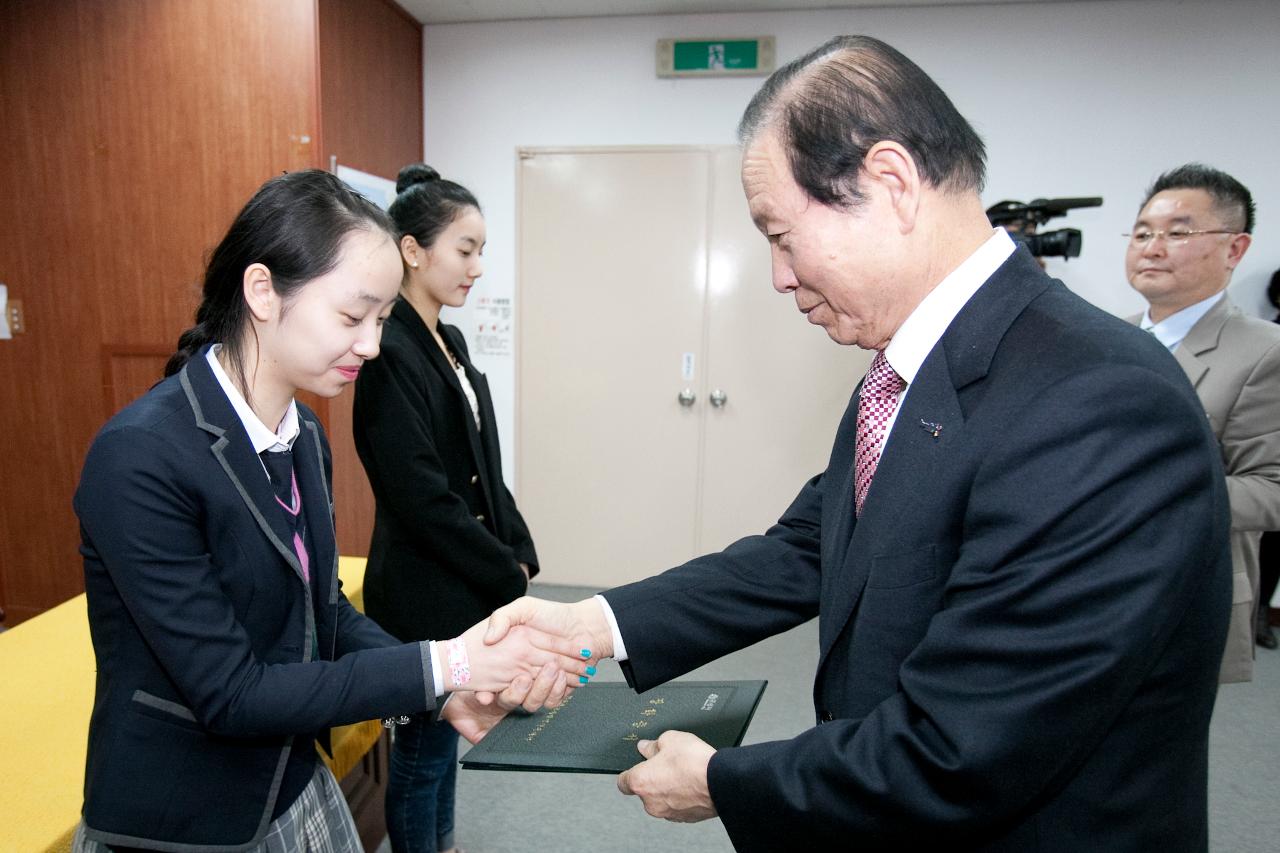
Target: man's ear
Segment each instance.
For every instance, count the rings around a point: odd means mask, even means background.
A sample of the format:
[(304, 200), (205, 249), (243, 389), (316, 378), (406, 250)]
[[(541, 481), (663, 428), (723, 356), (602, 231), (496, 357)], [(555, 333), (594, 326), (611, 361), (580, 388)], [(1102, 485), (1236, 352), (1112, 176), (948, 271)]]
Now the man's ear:
[(254, 263), (247, 267), (243, 276), (243, 294), (250, 313), (256, 321), (265, 323), (275, 314), (279, 298), (274, 289), (270, 270), (262, 263)]
[(1252, 241), (1252, 236), (1247, 233), (1240, 233), (1233, 236), (1228, 246), (1227, 265), (1228, 270), (1234, 270), (1243, 258)]
[(866, 179), (878, 186), (886, 193), (898, 221), (898, 227), (901, 233), (908, 233), (914, 229), (920, 200), (921, 179), (913, 157), (901, 144), (887, 140), (882, 140), (871, 147), (865, 156), (862, 165)]

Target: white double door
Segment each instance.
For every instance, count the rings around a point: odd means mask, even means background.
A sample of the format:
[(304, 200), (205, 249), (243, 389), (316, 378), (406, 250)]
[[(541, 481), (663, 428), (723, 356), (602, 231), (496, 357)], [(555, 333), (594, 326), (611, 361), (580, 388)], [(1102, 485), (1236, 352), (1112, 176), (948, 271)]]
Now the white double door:
[(516, 425), (518, 502), (535, 538), (547, 582), (610, 586), (649, 576), (772, 525), (808, 478), (824, 469), (838, 421), (871, 354), (836, 344), (799, 314), (792, 299), (771, 289), (768, 244), (750, 222), (739, 179), (740, 151), (727, 147), (522, 150), (519, 163), (519, 263)]

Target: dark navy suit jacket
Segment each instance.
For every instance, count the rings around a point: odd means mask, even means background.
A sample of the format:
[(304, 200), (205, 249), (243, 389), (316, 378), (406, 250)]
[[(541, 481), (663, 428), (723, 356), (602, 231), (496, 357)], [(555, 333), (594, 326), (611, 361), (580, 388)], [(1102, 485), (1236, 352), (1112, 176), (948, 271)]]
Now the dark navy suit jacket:
[(1150, 336), (1094, 308), (1042, 273), (1021, 248), (971, 297), (924, 363), (905, 397), (859, 519), (851, 503), (857, 393), (838, 430), (827, 471), (807, 483), (775, 528), (659, 576), (606, 593), (631, 656), (624, 669), (636, 689), (645, 689), (819, 615), (820, 646), (813, 695), (818, 725), (790, 740), (719, 750), (709, 765), (710, 794), (737, 849), (752, 851), (795, 849), (1042, 851), (1206, 851), (1207, 734), (1230, 603), (1229, 515), (1223, 474), (1204, 413), (1177, 363)]
[(410, 714), (434, 708), (433, 679), (423, 645), (399, 643), (352, 608), (340, 589), (333, 527), (329, 448), (314, 414), (299, 404), (301, 432), (293, 447), (294, 464), (314, 551), (310, 564), (316, 592), (304, 581), (288, 527), (242, 424), (202, 353), (107, 423), (90, 448), (74, 503), (81, 525), (89, 620), (98, 669), (88, 746), (83, 817), (89, 836), (109, 844), (167, 850), (235, 850), (259, 841), (270, 822), (293, 736), (392, 714)]

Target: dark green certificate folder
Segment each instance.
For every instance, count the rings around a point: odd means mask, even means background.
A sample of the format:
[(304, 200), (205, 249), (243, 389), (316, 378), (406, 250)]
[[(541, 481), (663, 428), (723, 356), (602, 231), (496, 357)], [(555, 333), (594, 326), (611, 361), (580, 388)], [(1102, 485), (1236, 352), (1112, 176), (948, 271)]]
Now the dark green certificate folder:
[(594, 683), (578, 689), (558, 708), (542, 710), (532, 715), (509, 715), (461, 758), (463, 768), (474, 769), (618, 774), (643, 761), (635, 743), (642, 739), (653, 740), (668, 729), (693, 733), (716, 748), (739, 746), (768, 682), (764, 681), (674, 681), (638, 695), (622, 682)]

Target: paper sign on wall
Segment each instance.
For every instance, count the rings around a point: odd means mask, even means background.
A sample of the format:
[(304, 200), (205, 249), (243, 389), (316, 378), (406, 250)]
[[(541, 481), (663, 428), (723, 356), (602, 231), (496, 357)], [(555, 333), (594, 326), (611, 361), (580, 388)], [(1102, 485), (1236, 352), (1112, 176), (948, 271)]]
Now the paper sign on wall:
[(7, 340), (13, 338), (8, 323), (8, 313), (7, 290), (6, 285), (0, 283), (0, 340)]
[(511, 357), (513, 349), (513, 306), (511, 297), (482, 297), (477, 298), (473, 315), (475, 326), (474, 344), (477, 355)]

